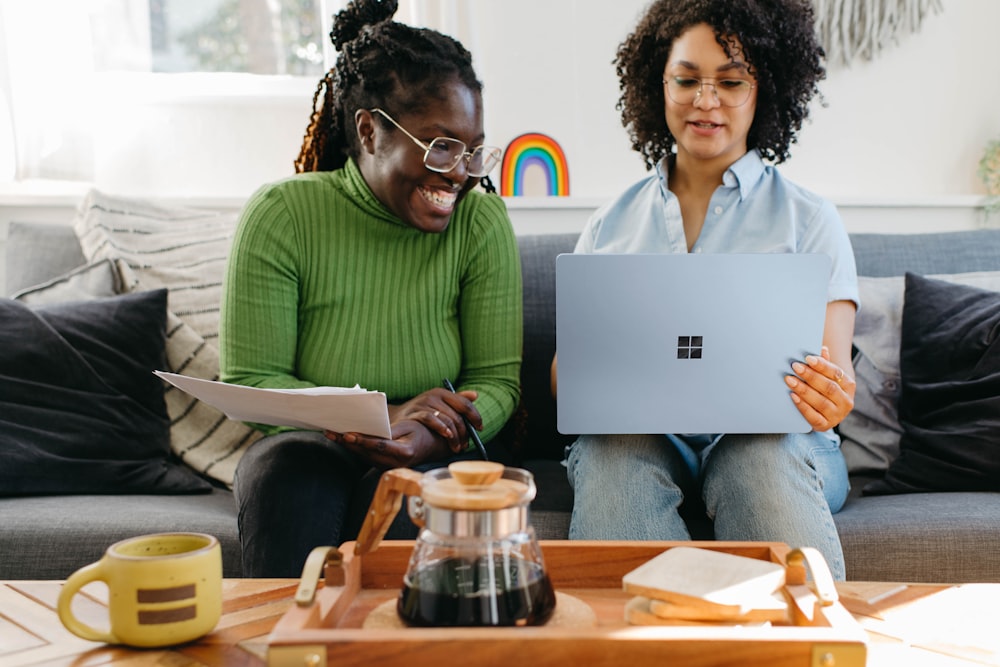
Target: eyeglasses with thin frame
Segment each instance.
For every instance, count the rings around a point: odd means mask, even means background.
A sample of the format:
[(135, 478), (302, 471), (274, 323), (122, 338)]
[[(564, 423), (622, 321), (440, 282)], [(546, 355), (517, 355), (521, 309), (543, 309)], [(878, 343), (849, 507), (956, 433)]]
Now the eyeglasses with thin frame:
[(424, 150), (423, 161), (425, 167), (433, 172), (444, 173), (452, 171), (464, 157), (468, 175), (472, 177), (484, 177), (500, 162), (502, 151), (496, 147), (479, 145), (468, 152), (466, 143), (457, 139), (446, 137), (436, 137), (428, 145), (418, 139), (383, 110), (379, 108), (372, 108), (371, 112), (381, 114), (415, 143)]
[(748, 101), (752, 90), (756, 87), (755, 83), (743, 78), (705, 79), (685, 76), (673, 76), (663, 79), (669, 98), (674, 102), (681, 105), (689, 105), (695, 103), (702, 97), (705, 85), (711, 86), (716, 101), (724, 107), (740, 107)]

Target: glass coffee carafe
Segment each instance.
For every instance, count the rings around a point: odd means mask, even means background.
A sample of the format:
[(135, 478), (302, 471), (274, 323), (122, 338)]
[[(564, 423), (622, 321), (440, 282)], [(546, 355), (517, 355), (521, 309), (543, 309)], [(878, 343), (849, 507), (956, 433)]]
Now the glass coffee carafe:
[(405, 468), (385, 471), (358, 540), (358, 554), (375, 549), (401, 505), (402, 494), (408, 496), (408, 514), (421, 527), (397, 603), (397, 610), (404, 623), (416, 626), (512, 626), (544, 624), (555, 609), (556, 596), (544, 567), (542, 554), (528, 519), (529, 504), (536, 494), (531, 472), (487, 461), (463, 461), (422, 474)]

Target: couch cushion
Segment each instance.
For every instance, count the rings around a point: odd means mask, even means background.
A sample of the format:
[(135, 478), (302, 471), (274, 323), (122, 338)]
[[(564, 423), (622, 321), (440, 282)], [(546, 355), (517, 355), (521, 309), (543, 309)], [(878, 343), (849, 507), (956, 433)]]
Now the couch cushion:
[(950, 274), (997, 270), (1000, 245), (1000, 229), (979, 229), (974, 230), (931, 233), (895, 234), (854, 233), (850, 236), (859, 275), (876, 277), (885, 276), (902, 276), (908, 271), (924, 275), (939, 274)]
[(526, 429), (530, 440), (515, 447), (515, 454), (524, 458), (542, 458), (562, 460), (564, 447), (576, 438), (560, 434), (556, 429), (556, 403), (551, 393), (550, 370), (555, 350), (555, 260), (558, 254), (572, 252), (576, 242), (577, 234), (522, 235), (518, 237), (523, 279), (523, 310), (524, 332), (521, 378), (522, 401), (525, 408)]
[(1000, 511), (1000, 493), (918, 493), (904, 495), (852, 497), (834, 518), (844, 551), (848, 580), (951, 583), (1000, 581)]
[(162, 363), (166, 306), (166, 290), (32, 307), (14, 300), (0, 299), (0, 412), (0, 447), (5, 462), (0, 467), (0, 495), (99, 493), (184, 493), (210, 490), (208, 483), (172, 460), (169, 447), (169, 428), (161, 383), (151, 372)]
[(902, 326), (901, 367), (902, 386), (899, 403), (900, 421), (903, 427), (899, 457), (892, 462), (884, 479), (867, 485), (865, 493), (909, 493), (923, 491), (1000, 491), (1000, 292), (959, 285), (907, 274)]
[[(842, 449), (851, 474), (882, 476), (899, 453), (899, 443), (902, 432), (898, 417), (898, 406), (900, 391), (900, 352), (904, 298), (904, 276), (887, 277), (859, 276), (861, 307), (857, 315), (854, 338), (855, 351), (853, 362), (857, 383), (854, 409), (837, 428), (843, 440)], [(953, 283), (1000, 291), (1000, 271), (981, 271), (972, 273), (936, 274), (931, 277)]]
[(23, 223), (13, 221), (9, 224), (6, 245), (6, 293), (12, 295), (26, 288), (42, 283), (84, 264), (85, 260), (73, 230), (65, 224)]
[(13, 293), (12, 298), (30, 304), (39, 304), (89, 300), (98, 297), (107, 297), (119, 295), (125, 291), (117, 268), (112, 260), (102, 260), (92, 264), (82, 265), (66, 273), (39, 284), (30, 286)]
[(963, 231), (910, 234), (853, 233), (850, 237), (858, 269), (861, 304), (856, 323), (855, 342), (859, 353), (855, 355), (855, 369), (858, 379), (855, 409), (837, 429), (845, 439), (842, 448), (851, 473), (881, 475), (898, 453), (898, 436), (901, 432), (896, 412), (899, 390), (899, 347), (903, 292), (903, 274), (908, 271), (992, 289), (1000, 289), (998, 258), (1000, 254), (1000, 229), (979, 229)]
[(241, 551), (237, 526), (235, 502), (231, 491), (214, 488), (210, 494), (162, 496), (139, 495), (109, 496), (88, 495), (71, 497), (49, 496), (0, 499), (0, 579), (64, 579), (77, 569), (100, 558), (108, 546), (120, 540), (149, 533), (186, 531), (210, 533), (219, 539), (222, 549), (224, 577), (241, 577)]
[[(219, 362), (217, 344), (221, 287), (232, 236), (238, 215), (162, 205), (150, 200), (119, 197), (91, 190), (79, 208), (72, 225), (88, 260), (114, 259), (126, 291), (165, 288), (169, 289), (166, 355), (166, 370), (202, 379), (218, 380)], [(261, 435), (243, 423), (230, 420), (221, 412), (170, 385), (166, 390), (165, 398), (171, 421), (171, 447), (192, 468), (229, 486), (239, 459), (247, 446)]]

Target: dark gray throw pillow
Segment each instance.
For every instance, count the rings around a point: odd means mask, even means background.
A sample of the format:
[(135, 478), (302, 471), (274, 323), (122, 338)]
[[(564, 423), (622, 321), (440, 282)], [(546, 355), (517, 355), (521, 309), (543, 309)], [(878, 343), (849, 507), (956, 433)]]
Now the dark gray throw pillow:
[(946, 282), (908, 273), (906, 277), (900, 356), (901, 391), (899, 402), (899, 416), (903, 431), (900, 441), (900, 455), (890, 466), (883, 480), (870, 483), (863, 491), (867, 494), (962, 491), (1000, 491), (1000, 292)]
[(172, 458), (169, 427), (161, 381), (151, 371), (163, 367), (167, 293), (164, 289), (112, 297), (32, 307), (12, 299), (0, 299), (0, 464), (0, 495), (120, 494), (131, 493), (162, 494), (206, 492), (212, 485)]

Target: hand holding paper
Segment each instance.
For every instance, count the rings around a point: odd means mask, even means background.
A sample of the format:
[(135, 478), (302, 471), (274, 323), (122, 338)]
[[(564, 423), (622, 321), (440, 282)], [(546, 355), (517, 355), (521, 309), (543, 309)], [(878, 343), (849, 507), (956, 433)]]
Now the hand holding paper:
[(328, 387), (314, 387), (302, 389), (263, 389), (201, 379), (160, 371), (153, 371), (158, 376), (182, 390), (220, 410), (233, 420), (314, 430), (328, 430), (341, 433), (356, 432), (384, 438), (391, 438), (386, 395), (382, 392), (369, 391), (356, 386), (352, 388)]

